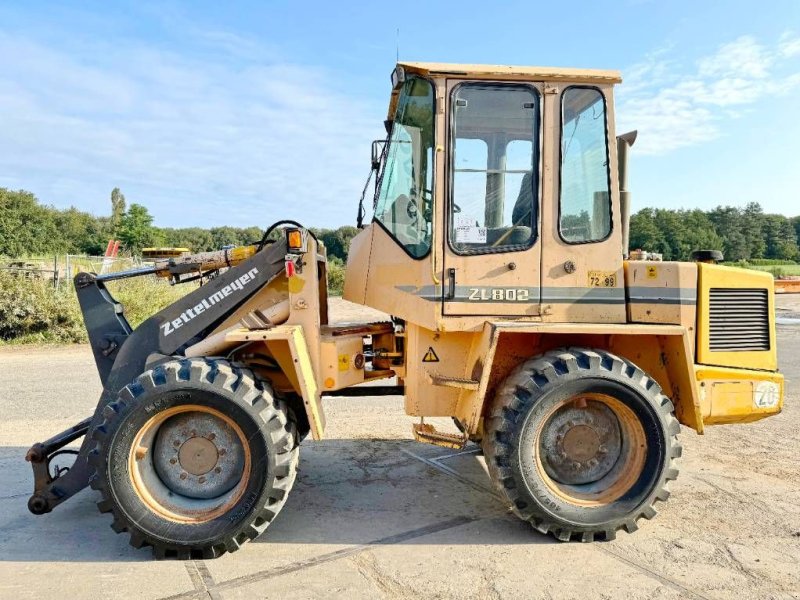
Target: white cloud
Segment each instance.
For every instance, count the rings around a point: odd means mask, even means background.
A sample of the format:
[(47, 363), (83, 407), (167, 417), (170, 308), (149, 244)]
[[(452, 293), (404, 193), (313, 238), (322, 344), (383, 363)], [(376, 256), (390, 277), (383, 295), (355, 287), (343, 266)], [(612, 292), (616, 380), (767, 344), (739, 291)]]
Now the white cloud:
[(788, 58), (800, 55), (800, 37), (793, 32), (786, 32), (780, 37), (779, 51), (782, 56)]
[(677, 60), (670, 58), (673, 48), (660, 50), (629, 69), (619, 92), (618, 114), (619, 130), (640, 129), (637, 151), (641, 154), (663, 154), (679, 148), (709, 141), (721, 136), (722, 121), (741, 116), (744, 108), (771, 94), (784, 94), (800, 85), (800, 64), (789, 59), (800, 53), (800, 40), (792, 34), (784, 34), (776, 45), (766, 46), (750, 36), (743, 36), (719, 47), (715, 53), (699, 59), (688, 72)]
[(100, 213), (108, 212), (110, 188), (119, 185), (130, 201), (148, 205), (160, 225), (263, 225), (280, 218), (297, 218), (310, 224), (335, 226), (354, 219), (356, 200), (368, 167), (368, 144), (381, 131), (384, 105), (372, 105), (337, 89), (336, 75), (318, 68), (281, 61), (257, 43), (218, 31), (205, 34), (205, 43), (217, 50), (195, 58), (131, 42), (66, 50), (18, 35), (0, 32), (0, 55), (10, 57), (0, 74), (0, 159), (4, 184), (33, 190), (43, 201), (61, 206), (71, 204)]

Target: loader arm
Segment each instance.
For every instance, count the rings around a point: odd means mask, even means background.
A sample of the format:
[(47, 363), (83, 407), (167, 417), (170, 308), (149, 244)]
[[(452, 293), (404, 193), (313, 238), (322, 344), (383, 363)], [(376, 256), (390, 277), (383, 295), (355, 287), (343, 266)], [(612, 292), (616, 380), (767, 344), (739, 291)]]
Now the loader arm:
[[(154, 315), (132, 331), (123, 314), (121, 305), (115, 301), (105, 286), (103, 277), (85, 273), (76, 276), (76, 286), (90, 341), (103, 387), (103, 391), (93, 416), (44, 442), (36, 444), (29, 450), (26, 458), (32, 465), (34, 472), (34, 492), (27, 505), (34, 514), (45, 514), (87, 486), (91, 475), (87, 458), (93, 447), (92, 431), (102, 420), (103, 411), (117, 396), (121, 390), (145, 370), (146, 366), (180, 353), (191, 341), (214, 329), (239, 306), (283, 272), (288, 249), (284, 239), (270, 245)], [(50, 460), (66, 445), (83, 435), (84, 439), (74, 463), (68, 470), (61, 469), (53, 475), (50, 469)]]

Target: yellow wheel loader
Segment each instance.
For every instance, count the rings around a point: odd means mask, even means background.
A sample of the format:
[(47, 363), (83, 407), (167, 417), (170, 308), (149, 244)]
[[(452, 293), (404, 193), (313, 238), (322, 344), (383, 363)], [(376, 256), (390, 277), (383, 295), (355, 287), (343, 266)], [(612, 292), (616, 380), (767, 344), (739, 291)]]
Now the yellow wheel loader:
[[(299, 440), (324, 438), (323, 396), (403, 394), (406, 412), (421, 419), (411, 433), (420, 441), (459, 449), (471, 440), (482, 445), (491, 478), (505, 502), (536, 529), (564, 541), (610, 540), (620, 528), (632, 533), (641, 518), (652, 518), (677, 474), (679, 423), (701, 434), (707, 425), (753, 421), (781, 412), (785, 383), (777, 369), (772, 276), (723, 266), (718, 251), (699, 252), (695, 263), (628, 260), (629, 195), (626, 186), (627, 155), (636, 135), (615, 133), (613, 88), (622, 80), (614, 71), (401, 62), (393, 71), (386, 140), (372, 145), (376, 179), (372, 221), (365, 225), (363, 205), (359, 210), (360, 233), (351, 241), (343, 298), (391, 315), (385, 322), (333, 325), (328, 322), (325, 248), (310, 231), (292, 222), (278, 222), (254, 245), (208, 253), (171, 256), (145, 269), (101, 275), (81, 273), (74, 280), (104, 391), (93, 416), (29, 450), (35, 481), (29, 509), (45, 514), (89, 484), (100, 493), (99, 509), (113, 515), (113, 529), (128, 533), (134, 547), (151, 546), (159, 557), (210, 558), (235, 549), (264, 532), (283, 506), (295, 479)], [(205, 283), (132, 330), (105, 282), (146, 274), (169, 277), (175, 284), (199, 279)], [(424, 417), (453, 417), (460, 433), (437, 431)], [(70, 469), (52, 469), (52, 459), (68, 451), (77, 455)], [(82, 437), (80, 451), (65, 450), (66, 445)]]

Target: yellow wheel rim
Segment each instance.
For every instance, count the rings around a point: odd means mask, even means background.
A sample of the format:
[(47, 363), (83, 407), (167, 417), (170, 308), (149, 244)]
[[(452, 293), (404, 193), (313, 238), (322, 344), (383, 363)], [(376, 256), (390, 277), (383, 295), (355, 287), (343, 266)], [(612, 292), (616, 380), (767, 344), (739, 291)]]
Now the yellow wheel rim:
[(545, 415), (535, 433), (533, 453), (538, 474), (550, 491), (564, 501), (577, 506), (592, 507), (607, 505), (624, 496), (642, 475), (648, 451), (646, 435), (639, 419), (630, 407), (612, 396), (596, 393), (581, 393), (560, 402)]
[(251, 452), (243, 431), (231, 418), (210, 407), (190, 404), (172, 407), (150, 418), (138, 431), (128, 453), (128, 474), (135, 493), (149, 509), (163, 518), (179, 523), (202, 523), (210, 521), (226, 513), (242, 498), (250, 479), (251, 463)]

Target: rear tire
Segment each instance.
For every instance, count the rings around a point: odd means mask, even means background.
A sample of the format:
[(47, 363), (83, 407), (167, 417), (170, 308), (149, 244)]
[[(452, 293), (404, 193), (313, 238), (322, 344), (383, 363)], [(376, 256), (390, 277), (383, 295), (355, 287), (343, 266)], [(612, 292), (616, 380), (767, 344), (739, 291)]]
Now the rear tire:
[(654, 503), (668, 499), (667, 483), (679, 475), (675, 463), (682, 450), (677, 440), (680, 427), (673, 413), (673, 406), (656, 382), (631, 362), (602, 350), (571, 348), (551, 352), (527, 361), (516, 368), (500, 387), (488, 417), (483, 445), (489, 472), (498, 490), (521, 519), (528, 521), (539, 531), (563, 541), (577, 540), (586, 541), (613, 539), (620, 528), (633, 533), (638, 527), (638, 519), (655, 517)]
[(89, 482), (103, 496), (97, 507), (114, 515), (113, 528), (117, 533), (128, 532), (133, 547), (151, 546), (157, 558), (212, 558), (234, 550), (262, 533), (280, 511), (295, 480), (298, 454), (296, 427), (285, 404), (274, 396), (268, 384), (254, 377), (250, 370), (219, 359), (180, 359), (164, 363), (144, 373), (120, 392), (118, 399), (103, 410), (104, 421), (93, 433), (95, 446), (88, 458), (95, 471)]

